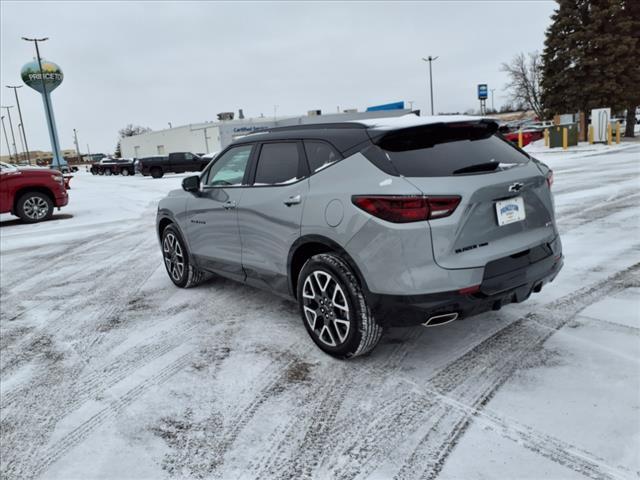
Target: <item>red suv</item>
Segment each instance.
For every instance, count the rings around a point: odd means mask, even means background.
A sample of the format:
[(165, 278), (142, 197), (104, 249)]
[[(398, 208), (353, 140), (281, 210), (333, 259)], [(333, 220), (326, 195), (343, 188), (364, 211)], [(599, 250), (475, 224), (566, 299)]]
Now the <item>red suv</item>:
[(59, 171), (46, 168), (34, 168), (30, 167), (20, 168), (0, 162), (0, 213), (11, 213), (19, 217), (24, 221), (29, 223), (36, 222), (50, 218), (53, 212), (54, 207), (62, 207), (68, 204), (68, 195), (65, 188), (63, 176)]

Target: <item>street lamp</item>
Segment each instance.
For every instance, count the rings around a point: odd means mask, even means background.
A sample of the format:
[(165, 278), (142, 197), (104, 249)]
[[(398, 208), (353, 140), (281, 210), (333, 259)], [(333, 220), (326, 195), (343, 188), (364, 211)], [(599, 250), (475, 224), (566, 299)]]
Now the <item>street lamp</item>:
[(432, 117), (434, 115), (433, 98), (433, 92), (432, 71), (432, 62), (439, 58), (438, 56), (435, 57), (429, 56), (426, 58), (422, 58), (422, 60), (429, 63), (429, 73), (430, 89), (431, 109), (431, 113)]
[(4, 106), (0, 107), (6, 109), (12, 137), (12, 142), (14, 151), (14, 155), (17, 161), (19, 159), (17, 151), (17, 149), (15, 141), (15, 137), (10, 114), (10, 108), (13, 108), (13, 106)]
[(20, 123), (19, 128), (19, 136), (20, 134), (20, 129), (22, 133), (22, 137), (24, 141), (24, 147), (27, 163), (31, 164), (29, 151), (26, 134), (24, 127), (23, 119), (21, 114), (21, 110), (17, 93), (17, 89), (22, 87), (22, 85), (17, 86), (13, 86), (7, 85), (6, 87), (14, 90), (15, 97), (18, 110)]
[(1, 116), (0, 119), (2, 124), (2, 128), (4, 133), (5, 138), (10, 162), (12, 159), (12, 157), (8, 139), (4, 122), (4, 116)]
[(492, 111), (495, 112), (494, 103), (494, 93), (495, 89), (491, 89), (491, 99)]

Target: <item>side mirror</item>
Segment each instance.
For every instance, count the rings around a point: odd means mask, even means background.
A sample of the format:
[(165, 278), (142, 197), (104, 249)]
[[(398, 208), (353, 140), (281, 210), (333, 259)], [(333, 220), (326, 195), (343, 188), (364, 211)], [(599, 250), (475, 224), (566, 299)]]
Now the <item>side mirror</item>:
[(185, 191), (190, 192), (198, 192), (200, 189), (200, 176), (194, 175), (195, 176), (190, 176), (183, 179), (182, 183), (182, 187)]

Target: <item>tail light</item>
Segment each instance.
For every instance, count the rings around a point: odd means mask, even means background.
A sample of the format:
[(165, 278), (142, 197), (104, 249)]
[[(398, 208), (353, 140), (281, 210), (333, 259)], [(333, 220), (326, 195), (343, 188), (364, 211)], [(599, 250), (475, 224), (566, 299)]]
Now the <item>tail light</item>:
[(548, 183), (549, 188), (551, 188), (554, 182), (554, 178), (553, 171), (551, 170), (549, 170), (546, 177), (547, 185)]
[(364, 195), (362, 196), (353, 196), (352, 201), (357, 207), (377, 217), (390, 222), (397, 223), (407, 223), (447, 217), (453, 213), (460, 202), (461, 197), (457, 196), (435, 196), (431, 197), (423, 196), (376, 196)]

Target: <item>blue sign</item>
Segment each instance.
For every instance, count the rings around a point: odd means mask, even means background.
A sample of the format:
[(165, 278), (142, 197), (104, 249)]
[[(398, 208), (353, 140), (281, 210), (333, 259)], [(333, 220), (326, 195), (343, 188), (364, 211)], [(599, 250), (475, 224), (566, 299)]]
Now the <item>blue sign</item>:
[(386, 104), (375, 106), (368, 107), (366, 110), (367, 112), (372, 111), (393, 110), (400, 109), (404, 109), (404, 101), (399, 101), (401, 102), (397, 102)]
[(486, 84), (478, 84), (478, 98), (479, 100), (483, 100), (488, 98), (488, 85)]

